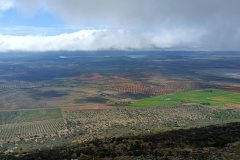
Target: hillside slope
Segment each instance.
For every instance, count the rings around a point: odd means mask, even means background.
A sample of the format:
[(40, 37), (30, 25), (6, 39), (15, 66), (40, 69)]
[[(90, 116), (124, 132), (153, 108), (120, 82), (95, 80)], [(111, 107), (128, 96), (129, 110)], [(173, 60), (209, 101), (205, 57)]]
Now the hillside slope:
[(240, 159), (240, 123), (232, 123), (220, 126), (212, 126), (182, 130), (171, 131), (153, 135), (131, 137), (113, 138), (109, 138), (78, 144), (56, 148), (51, 150), (37, 151), (24, 155), (18, 157), (9, 155), (1, 156), (0, 159), (10, 160), (14, 159), (19, 160), (33, 160), (37, 159), (41, 160), (48, 159), (54, 160), (69, 159), (118, 159), (179, 159), (231, 159), (236, 160)]

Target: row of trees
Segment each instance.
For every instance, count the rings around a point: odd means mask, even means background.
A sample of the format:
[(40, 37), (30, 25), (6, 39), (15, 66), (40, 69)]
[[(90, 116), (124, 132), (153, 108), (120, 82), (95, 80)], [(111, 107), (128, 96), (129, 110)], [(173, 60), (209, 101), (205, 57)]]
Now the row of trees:
[(66, 128), (65, 124), (63, 119), (53, 119), (51, 120), (39, 121), (33, 122), (19, 123), (3, 125), (0, 125), (0, 140), (4, 141), (17, 139), (18, 138), (28, 138), (34, 136), (44, 136), (42, 135), (50, 136), (58, 133), (58, 131), (65, 130)]

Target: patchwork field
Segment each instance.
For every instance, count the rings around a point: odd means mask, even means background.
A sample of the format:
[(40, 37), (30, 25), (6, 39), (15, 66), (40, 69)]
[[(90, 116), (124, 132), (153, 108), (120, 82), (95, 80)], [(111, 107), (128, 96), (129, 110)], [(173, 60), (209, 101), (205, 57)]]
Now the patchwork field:
[(0, 58), (0, 110), (5, 110), (28, 109), (62, 107), (76, 106), (76, 108), (89, 108), (89, 104), (95, 105), (118, 106), (137, 100), (150, 97), (199, 89), (214, 88), (221, 88), (232, 91), (239, 91), (239, 85), (239, 69), (239, 53), (228, 52), (228, 58), (217, 52), (165, 52), (159, 51), (129, 52), (125, 51), (113, 52), (102, 51), (93, 53), (85, 52), (59, 52), (52, 54), (32, 54), (22, 53), (20, 58), (13, 54), (6, 54)]
[[(0, 158), (12, 155), (17, 159), (34, 150), (51, 150), (57, 147), (79, 144), (92, 141), (93, 143), (100, 142), (95, 139), (139, 136), (140, 135), (150, 135), (171, 131), (215, 125), (223, 125), (234, 122), (240, 122), (240, 108), (239, 79), (240, 58), (239, 53), (227, 52), (228, 58), (218, 52), (183, 52), (145, 51), (141, 52), (129, 51), (102, 52), (65, 52), (33, 54), (22, 53), (20, 57), (13, 57), (11, 53), (0, 58)], [(124, 150), (124, 146), (121, 141), (118, 147)], [(131, 142), (128, 147), (140, 146)], [(165, 152), (176, 154), (169, 149)], [(154, 146), (151, 141), (147, 146)], [(175, 140), (173, 136), (169, 145)], [(95, 145), (91, 145), (92, 152)], [(128, 155), (135, 154), (135, 150)], [(79, 156), (73, 155), (73, 159)], [(104, 147), (109, 148), (105, 143)]]
[[(0, 85), (0, 111), (3, 110), (29, 109), (40, 108), (65, 107), (76, 106), (76, 108), (88, 108), (89, 104), (95, 106), (99, 105), (112, 106), (126, 100), (131, 101), (156, 95), (163, 95), (171, 93), (175, 93), (195, 89), (200, 89), (199, 83), (191, 81), (179, 79), (174, 79), (159, 77), (156, 82), (156, 77), (145, 77), (145, 79), (135, 79), (131, 77), (113, 76), (108, 76), (92, 74), (70, 78), (66, 78), (55, 80), (52, 82), (42, 82), (46, 85), (41, 86), (36, 83), (28, 83), (19, 85), (20, 81), (5, 82), (2, 85), (6, 87), (2, 91)], [(36, 87), (32, 87), (33, 84)]]
[(0, 127), (0, 152), (14, 152), (18, 153), (27, 152), (36, 149), (56, 147), (60, 145), (65, 145), (73, 143), (81, 143), (99, 138), (110, 137), (133, 136), (158, 133), (172, 130), (185, 129), (195, 127), (200, 127), (219, 124), (219, 125), (234, 122), (240, 122), (240, 109), (216, 107), (197, 105), (177, 105), (175, 106), (149, 107), (137, 108), (117, 108), (97, 110), (88, 110), (58, 109), (45, 109), (27, 110), (7, 112), (1, 112), (0, 117), (2, 119)]
[(230, 92), (222, 90), (210, 89), (206, 89), (208, 90), (200, 90), (184, 92), (173, 94), (166, 95), (149, 98), (138, 101), (128, 105), (130, 106), (128, 107), (145, 107), (160, 106), (171, 105), (190, 104), (198, 104), (212, 106), (232, 106), (236, 105), (236, 106), (240, 104), (240, 94), (238, 93)]

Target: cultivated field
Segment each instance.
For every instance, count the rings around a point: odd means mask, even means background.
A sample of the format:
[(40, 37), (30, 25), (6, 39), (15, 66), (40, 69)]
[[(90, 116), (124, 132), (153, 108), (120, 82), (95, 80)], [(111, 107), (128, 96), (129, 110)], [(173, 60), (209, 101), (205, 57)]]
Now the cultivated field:
[(146, 108), (119, 109), (99, 110), (92, 110), (70, 111), (66, 111), (66, 117), (68, 128), (73, 132), (79, 132), (85, 135), (94, 135), (96, 134), (104, 136), (108, 135), (110, 136), (113, 134), (119, 135), (124, 134), (129, 134), (150, 133), (156, 131), (170, 130), (174, 129), (182, 128), (186, 128), (194, 126), (203, 126), (213, 123), (211, 124), (239, 121), (240, 109), (226, 109), (218, 108), (218, 109), (206, 106), (194, 105), (181, 105), (179, 106), (160, 107)]
[[(184, 129), (195, 127), (200, 127), (218, 124), (224, 124), (232, 122), (240, 122), (240, 110), (219, 107), (215, 107), (196, 105), (179, 105), (177, 106), (164, 106), (160, 107), (138, 108), (105, 109), (103, 110), (80, 110), (60, 109), (17, 111), (12, 112), (11, 114), (2, 112), (1, 115), (10, 114), (12, 120), (4, 121), (0, 127), (0, 140), (1, 138), (0, 152), (6, 152), (4, 153), (14, 152), (18, 154), (36, 149), (58, 147), (56, 146), (87, 142), (99, 138), (112, 137), (131, 136), (146, 135), (169, 131), (173, 130)], [(41, 117), (28, 116), (27, 111), (31, 115), (38, 114), (43, 116)]]
[(65, 124), (63, 119), (51, 119), (53, 120), (48, 120), (32, 122), (17, 123), (13, 124), (4, 125), (0, 125), (0, 140), (3, 143), (7, 141), (17, 141), (21, 139), (29, 139), (34, 137), (53, 136), (57, 135), (57, 134), (66, 129)]
[(116, 78), (110, 79), (108, 83), (108, 88), (111, 90), (117, 91), (119, 93), (124, 94), (126, 93), (135, 95), (140, 94), (147, 96), (160, 95), (162, 95), (172, 93), (180, 92), (193, 89), (196, 88), (198, 88), (196, 84), (190, 81), (173, 80), (164, 78), (159, 78), (157, 83), (148, 83), (146, 82), (151, 82), (151, 77), (148, 79), (147, 79), (145, 83), (140, 81), (136, 81), (129, 79), (124, 79), (120, 77), (118, 77)]
[(194, 91), (184, 92), (162, 96), (159, 96), (146, 99), (135, 102), (136, 103), (129, 104), (130, 107), (144, 107), (159, 106), (169, 105), (190, 104), (199, 104), (211, 106), (226, 106), (239, 105), (240, 103), (240, 94), (238, 93), (224, 91), (222, 90), (209, 89), (205, 90), (198, 90)]
[(30, 110), (10, 111), (4, 111), (0, 112), (0, 141), (1, 143), (5, 143), (9, 141), (18, 141), (21, 139), (29, 139), (35, 137), (51, 136), (58, 135), (58, 134), (66, 129), (65, 123), (62, 114), (61, 109), (38, 109), (34, 110)]

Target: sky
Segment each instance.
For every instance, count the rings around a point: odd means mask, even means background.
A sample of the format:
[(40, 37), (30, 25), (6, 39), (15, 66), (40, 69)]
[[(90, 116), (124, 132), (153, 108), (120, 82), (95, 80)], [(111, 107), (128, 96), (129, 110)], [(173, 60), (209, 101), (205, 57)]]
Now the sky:
[(149, 50), (153, 49), (172, 50), (227, 50), (240, 51), (240, 0), (0, 0), (0, 52), (15, 51), (57, 51), (64, 50), (71, 51), (106, 50), (111, 49), (120, 50)]

